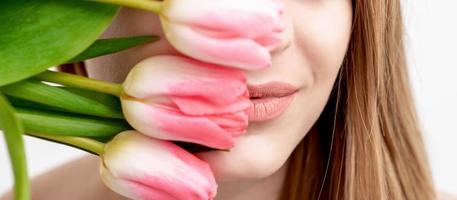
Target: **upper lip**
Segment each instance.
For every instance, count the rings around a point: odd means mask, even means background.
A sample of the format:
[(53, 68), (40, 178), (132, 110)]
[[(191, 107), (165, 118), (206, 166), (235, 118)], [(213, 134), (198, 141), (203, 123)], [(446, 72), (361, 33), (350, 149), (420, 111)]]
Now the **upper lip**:
[(251, 99), (259, 98), (274, 97), (282, 97), (290, 95), (294, 93), (298, 90), (298, 88), (288, 83), (277, 81), (272, 81), (267, 83), (256, 85), (247, 84), (249, 92), (249, 94)]

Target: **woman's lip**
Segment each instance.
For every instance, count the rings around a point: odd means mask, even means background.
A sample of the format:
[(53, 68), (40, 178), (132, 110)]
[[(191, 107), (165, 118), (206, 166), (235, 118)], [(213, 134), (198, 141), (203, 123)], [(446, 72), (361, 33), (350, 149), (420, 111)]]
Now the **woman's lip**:
[(294, 86), (290, 84), (282, 82), (277, 81), (274, 81), (263, 84), (257, 85), (252, 85), (248, 84), (249, 95), (251, 99), (255, 98), (274, 97), (281, 97), (290, 95), (296, 92), (299, 89)]
[(283, 113), (287, 108), (294, 98), (298, 88), (286, 83), (280, 82), (270, 82), (265, 84), (259, 85), (248, 85), (249, 92), (251, 99), (251, 106), (248, 113), (249, 121), (252, 122), (257, 122), (269, 120), (277, 117)]

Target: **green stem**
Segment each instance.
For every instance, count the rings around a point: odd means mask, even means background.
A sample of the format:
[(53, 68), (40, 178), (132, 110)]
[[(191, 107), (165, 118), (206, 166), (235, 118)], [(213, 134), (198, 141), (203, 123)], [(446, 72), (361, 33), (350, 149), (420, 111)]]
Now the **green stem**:
[(42, 73), (35, 76), (35, 78), (43, 81), (61, 84), (66, 86), (84, 89), (90, 90), (113, 95), (119, 97), (122, 92), (122, 86), (119, 84), (102, 81), (88, 78), (81, 76), (66, 73), (50, 71), (47, 71)]
[(153, 12), (157, 14), (159, 14), (161, 10), (162, 6), (162, 2), (161, 1), (153, 0), (91, 0), (94, 1), (103, 3), (107, 3), (117, 5), (134, 8), (144, 10)]
[(86, 138), (82, 137), (66, 136), (60, 136), (43, 134), (33, 133), (26, 133), (29, 135), (54, 141), (69, 145), (94, 153), (100, 156), (104, 153), (104, 147), (106, 145), (93, 139)]
[(30, 199), (30, 186), (28, 178), (27, 165), (25, 152), (23, 140), (22, 135), (24, 131), (23, 125), (18, 116), (15, 110), (11, 105), (6, 97), (0, 92), (0, 126), (3, 130), (5, 139), (7, 146), (11, 162), (14, 175), (15, 187), (15, 200), (26, 200)]

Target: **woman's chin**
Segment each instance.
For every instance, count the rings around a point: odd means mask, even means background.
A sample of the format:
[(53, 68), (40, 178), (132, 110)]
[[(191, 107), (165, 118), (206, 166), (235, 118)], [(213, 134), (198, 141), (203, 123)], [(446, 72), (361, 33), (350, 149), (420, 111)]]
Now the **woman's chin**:
[(195, 155), (209, 164), (218, 182), (241, 181), (252, 181), (268, 177), (278, 170), (285, 162), (287, 160), (287, 156), (281, 156), (284, 155), (280, 152), (275, 151), (275, 145), (270, 141), (265, 138), (263, 138), (259, 135), (248, 135), (237, 136), (236, 140), (235, 147), (228, 151), (220, 150), (212, 150), (196, 152)]

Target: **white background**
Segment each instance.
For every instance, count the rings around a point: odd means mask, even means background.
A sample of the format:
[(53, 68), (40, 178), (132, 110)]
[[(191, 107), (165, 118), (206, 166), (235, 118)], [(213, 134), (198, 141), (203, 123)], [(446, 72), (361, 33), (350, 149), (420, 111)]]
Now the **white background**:
[[(435, 182), (440, 190), (457, 195), (457, 84), (457, 0), (409, 0), (404, 2), (404, 13), (407, 32), (407, 43), (409, 60), (418, 109), (424, 131)], [(30, 175), (34, 176), (84, 154), (78, 150), (26, 137), (25, 139)], [(0, 194), (12, 186), (12, 176), (5, 145), (3, 137), (0, 137)]]

